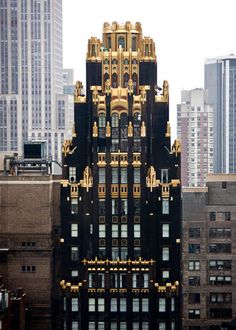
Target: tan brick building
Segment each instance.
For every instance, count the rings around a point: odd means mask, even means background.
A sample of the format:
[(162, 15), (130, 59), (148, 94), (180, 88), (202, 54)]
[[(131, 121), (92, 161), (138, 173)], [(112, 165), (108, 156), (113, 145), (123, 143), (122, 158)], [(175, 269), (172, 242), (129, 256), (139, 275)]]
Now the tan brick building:
[(60, 177), (38, 173), (31, 174), (27, 173), (16, 176), (3, 175), (3, 172), (0, 176), (0, 275), (2, 275), (5, 283), (10, 290), (19, 287), (23, 287), (26, 294), (26, 303), (28, 310), (28, 328), (36, 330), (52, 329), (52, 307), (57, 295), (56, 291), (57, 263), (58, 230), (60, 221)]
[(236, 317), (236, 289), (235, 285), (236, 273), (236, 175), (218, 174), (212, 174), (207, 176), (206, 188), (183, 188), (182, 231), (182, 259), (183, 281), (183, 329), (188, 330), (204, 330), (208, 329), (213, 330), (220, 329), (221, 322), (228, 322)]

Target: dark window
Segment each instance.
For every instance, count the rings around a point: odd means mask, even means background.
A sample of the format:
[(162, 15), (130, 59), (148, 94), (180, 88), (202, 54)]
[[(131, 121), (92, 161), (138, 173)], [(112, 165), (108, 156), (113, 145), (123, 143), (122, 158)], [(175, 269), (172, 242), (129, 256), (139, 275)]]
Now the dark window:
[(190, 277), (189, 278), (189, 285), (192, 286), (199, 286), (200, 284), (200, 276), (192, 276)]
[(210, 221), (215, 221), (216, 219), (216, 212), (210, 212)]
[(225, 212), (225, 221), (230, 221), (231, 219), (231, 212)]
[(192, 319), (200, 319), (200, 309), (189, 309), (189, 313), (187, 314), (189, 314), (189, 318)]
[(210, 318), (222, 319), (227, 318), (232, 318), (232, 309), (230, 308), (221, 308), (217, 309), (215, 308), (211, 308), (210, 311)]
[(140, 199), (133, 199), (134, 207), (134, 215), (140, 215)]
[(135, 40), (137, 40), (136, 36), (133, 36), (132, 39), (132, 51), (136, 51), (137, 49), (137, 41)]
[(224, 276), (218, 275), (220, 276), (211, 275), (213, 276), (209, 276), (209, 284), (212, 285), (231, 285), (232, 281), (232, 277), (230, 276)]
[(222, 189), (227, 189), (227, 182), (223, 181), (222, 184)]
[(209, 228), (209, 237), (218, 238), (224, 238), (231, 237), (231, 229), (229, 228)]
[(118, 47), (121, 46), (124, 50), (125, 46), (125, 41), (124, 37), (119, 37), (118, 40)]
[(189, 228), (189, 237), (192, 238), (199, 238), (200, 236), (200, 228)]
[(231, 303), (232, 301), (232, 293), (220, 292), (214, 292), (210, 293), (210, 302), (213, 303)]
[(209, 244), (209, 252), (212, 253), (231, 253), (231, 244), (227, 244), (219, 243), (217, 244)]
[(189, 293), (189, 304), (200, 303), (200, 293)]
[(189, 244), (189, 253), (193, 253), (196, 254), (200, 253), (200, 244)]
[(101, 216), (105, 216), (105, 200), (102, 199), (102, 201), (100, 198), (99, 203), (99, 215)]

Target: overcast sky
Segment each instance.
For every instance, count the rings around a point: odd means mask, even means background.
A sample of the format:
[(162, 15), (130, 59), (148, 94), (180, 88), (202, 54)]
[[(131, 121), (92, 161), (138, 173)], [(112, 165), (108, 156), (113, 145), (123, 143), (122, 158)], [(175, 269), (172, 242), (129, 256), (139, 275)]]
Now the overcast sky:
[(205, 58), (232, 54), (236, 54), (236, 0), (149, 0), (145, 1), (119, 0), (92, 0), (88, 1), (74, 0), (63, 0), (63, 30), (64, 68), (73, 68), (75, 73), (74, 79), (85, 82), (85, 60), (88, 39), (92, 36), (102, 38), (103, 23), (116, 21), (122, 23), (129, 21), (133, 23), (138, 22), (142, 23), (143, 36), (150, 36), (155, 41), (158, 64), (158, 85), (162, 85), (164, 79), (169, 80), (170, 90), (170, 117), (172, 129), (172, 135), (176, 137), (176, 104), (180, 102), (182, 89), (191, 89), (204, 86), (204, 64)]

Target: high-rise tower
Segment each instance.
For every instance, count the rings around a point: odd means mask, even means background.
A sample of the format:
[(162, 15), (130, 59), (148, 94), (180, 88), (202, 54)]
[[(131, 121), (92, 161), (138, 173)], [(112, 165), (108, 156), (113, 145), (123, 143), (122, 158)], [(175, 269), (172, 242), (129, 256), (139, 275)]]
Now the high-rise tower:
[(129, 22), (120, 25), (115, 22), (111, 25), (105, 23), (103, 29), (103, 42), (93, 36), (88, 42), (86, 96), (81, 93), (82, 85), (78, 81), (75, 98), (75, 130), (71, 141), (65, 141), (63, 148), (63, 178), (61, 187), (62, 237), (62, 272), (61, 279), (62, 301), (62, 329), (118, 329), (180, 329), (179, 287), (180, 271), (180, 144), (176, 140), (170, 147), (169, 97), (168, 82), (164, 80), (162, 93), (157, 85), (157, 66), (154, 41), (150, 38), (142, 36), (142, 30), (140, 22), (133, 25)]
[(207, 59), (205, 63), (205, 88), (208, 93), (208, 101), (213, 107), (214, 145), (214, 173), (236, 173), (236, 95), (235, 91), (236, 87), (236, 55), (230, 55), (228, 56)]
[(61, 105), (61, 96), (63, 92), (62, 67), (62, 0), (13, 0), (9, 1), (0, 0), (0, 19), (1, 23), (0, 32), (0, 145), (0, 151), (17, 151), (22, 155), (23, 142), (27, 140), (48, 140), (48, 154), (54, 158), (60, 158), (61, 150), (61, 144), (66, 136), (67, 130), (65, 117), (68, 113)]

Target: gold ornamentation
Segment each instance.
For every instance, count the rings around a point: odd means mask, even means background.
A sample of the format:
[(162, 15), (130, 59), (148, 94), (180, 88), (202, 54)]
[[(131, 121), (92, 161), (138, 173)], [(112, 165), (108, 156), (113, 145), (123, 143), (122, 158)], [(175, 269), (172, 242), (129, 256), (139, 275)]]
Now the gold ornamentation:
[(106, 137), (110, 137), (111, 135), (111, 129), (110, 124), (111, 123), (107, 122), (106, 129)]
[(105, 83), (105, 90), (107, 95), (111, 93), (111, 84), (110, 79), (107, 79)]
[(181, 144), (179, 139), (176, 139), (174, 142), (173, 146), (172, 147), (172, 153), (176, 153), (175, 154), (177, 158), (177, 154), (180, 153), (181, 153)]
[(148, 171), (146, 179), (146, 184), (148, 188), (149, 186), (151, 193), (153, 189), (153, 188), (157, 186), (156, 172), (153, 166), (151, 166), (148, 170)]
[(70, 151), (72, 145), (72, 141), (70, 140), (64, 140), (62, 147), (62, 152), (66, 158), (67, 155)]
[(83, 85), (81, 81), (76, 81), (75, 88), (75, 90), (74, 95), (75, 99), (80, 98), (78, 97), (82, 95)]
[(145, 123), (146, 122), (142, 121), (141, 130), (141, 137), (146, 137), (146, 128)]
[(133, 93), (133, 83), (132, 79), (129, 79), (128, 84), (128, 93), (131, 94)]
[(97, 122), (94, 122), (93, 129), (93, 137), (98, 137), (98, 129)]
[(169, 84), (167, 80), (164, 80), (163, 83), (163, 98), (165, 102), (168, 102), (169, 98)]
[(169, 120), (167, 123), (167, 129), (165, 135), (165, 137), (170, 137), (171, 135), (171, 128)]
[(132, 137), (133, 135), (133, 127), (131, 122), (130, 120), (128, 127), (128, 137)]
[(81, 186), (87, 189), (86, 190), (88, 193), (89, 189), (93, 186), (93, 181), (92, 172), (90, 168), (88, 167), (90, 166), (86, 166), (86, 167), (83, 174), (83, 180), (80, 181)]

